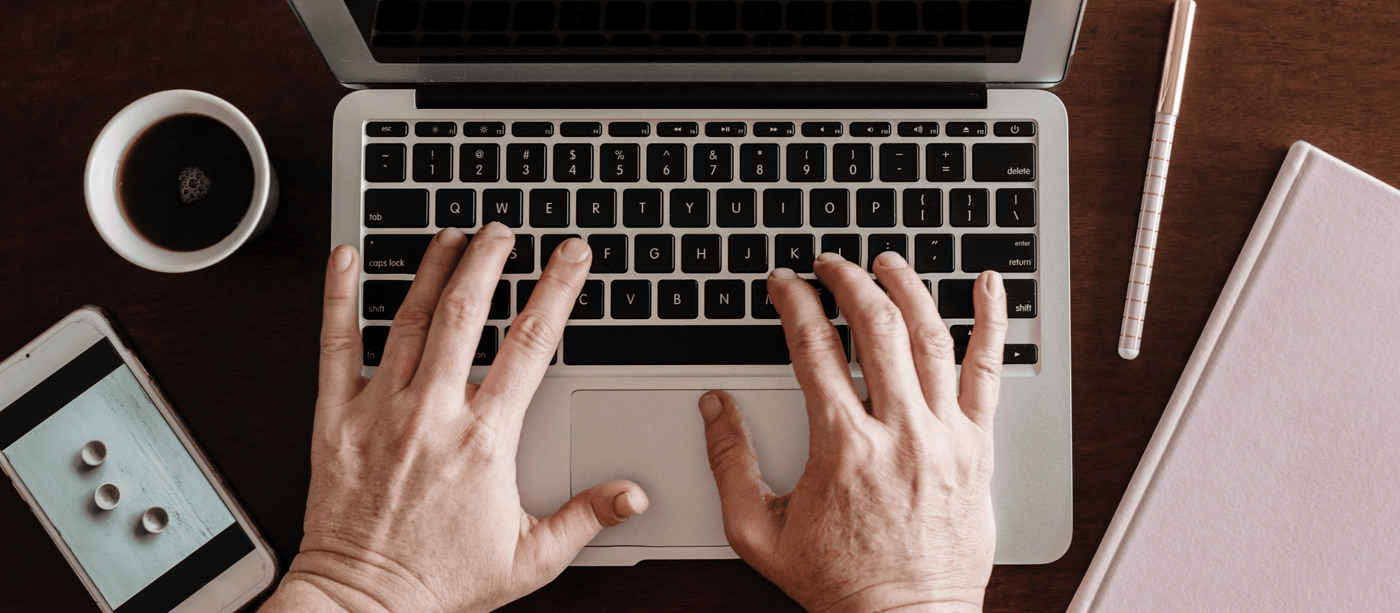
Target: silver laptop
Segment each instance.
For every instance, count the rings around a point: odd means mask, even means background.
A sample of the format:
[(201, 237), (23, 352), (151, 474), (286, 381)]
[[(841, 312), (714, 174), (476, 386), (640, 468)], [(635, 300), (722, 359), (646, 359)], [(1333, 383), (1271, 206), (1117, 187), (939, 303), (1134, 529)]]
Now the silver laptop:
[[(522, 503), (531, 514), (549, 514), (576, 493), (610, 479), (634, 479), (651, 497), (650, 511), (598, 536), (574, 564), (627, 565), (648, 558), (730, 558), (696, 404), (705, 389), (729, 389), (743, 404), (765, 477), (777, 492), (790, 491), (808, 458), (806, 413), (764, 279), (774, 267), (789, 267), (810, 279), (813, 256), (829, 250), (865, 266), (883, 250), (901, 251), (926, 281), (958, 345), (971, 333), (971, 282), (982, 269), (998, 269), (1007, 281), (1010, 322), (996, 432), (995, 507), (998, 563), (1050, 563), (1067, 549), (1072, 532), (1069, 210), (1066, 112), (1049, 88), (1065, 78), (1082, 10), (1082, 0), (840, 1), (534, 1), (290, 0), (337, 80), (357, 90), (339, 103), (334, 120), (332, 243), (360, 245), (365, 374), (373, 375), (390, 324), (432, 233), (445, 226), (471, 231), (494, 219), (515, 228), (518, 243), (495, 293), (474, 376), (482, 377), (555, 246), (572, 235), (592, 244), (594, 263), (554, 361), (525, 418), (517, 465)], [(859, 353), (837, 304), (821, 291), (860, 386)]]

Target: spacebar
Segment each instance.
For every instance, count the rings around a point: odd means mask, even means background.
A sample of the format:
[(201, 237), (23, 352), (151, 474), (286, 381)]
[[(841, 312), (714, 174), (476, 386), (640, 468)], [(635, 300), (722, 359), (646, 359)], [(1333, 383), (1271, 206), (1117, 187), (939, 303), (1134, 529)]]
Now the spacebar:
[[(779, 365), (791, 363), (782, 327), (777, 325), (705, 325), (593, 326), (566, 326), (563, 339), (563, 363), (571, 365)], [(849, 355), (849, 332), (846, 326), (837, 326), (842, 343)]]

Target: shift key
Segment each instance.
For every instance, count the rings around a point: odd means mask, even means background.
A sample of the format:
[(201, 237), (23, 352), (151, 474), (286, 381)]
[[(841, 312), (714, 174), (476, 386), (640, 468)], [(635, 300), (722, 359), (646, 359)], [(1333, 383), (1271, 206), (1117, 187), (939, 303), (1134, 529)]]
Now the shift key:
[(1036, 257), (1036, 236), (1032, 234), (964, 234), (962, 238), (962, 268), (964, 272), (979, 273), (985, 270), (992, 270), (1003, 273), (1014, 272), (1035, 272), (1037, 268)]
[(381, 234), (365, 236), (363, 249), (364, 271), (368, 274), (415, 274), (427, 248), (434, 235), (430, 234)]

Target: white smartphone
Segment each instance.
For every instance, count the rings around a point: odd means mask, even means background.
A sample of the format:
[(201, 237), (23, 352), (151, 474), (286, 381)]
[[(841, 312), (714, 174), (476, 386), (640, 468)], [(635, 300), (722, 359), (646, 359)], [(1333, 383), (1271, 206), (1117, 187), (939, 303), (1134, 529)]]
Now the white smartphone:
[(100, 308), (80, 308), (0, 364), (0, 464), (104, 613), (234, 612), (259, 597), (273, 585), (279, 572), (275, 556), (130, 350), (123, 343)]

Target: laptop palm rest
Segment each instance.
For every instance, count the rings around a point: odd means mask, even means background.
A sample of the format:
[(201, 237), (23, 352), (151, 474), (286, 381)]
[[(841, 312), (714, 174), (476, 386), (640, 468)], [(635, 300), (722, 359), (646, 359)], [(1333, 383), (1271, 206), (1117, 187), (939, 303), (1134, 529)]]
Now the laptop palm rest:
[[(650, 509), (619, 526), (605, 530), (591, 542), (591, 546), (728, 546), (723, 531), (718, 494), (708, 461), (703, 422), (696, 404), (706, 390), (590, 390), (574, 392), (571, 405), (571, 496), (608, 480), (629, 479), (639, 484), (650, 497)], [(734, 390), (753, 438), (763, 477), (778, 495), (791, 491), (802, 473), (808, 456), (808, 424), (803, 396), (799, 390)]]

